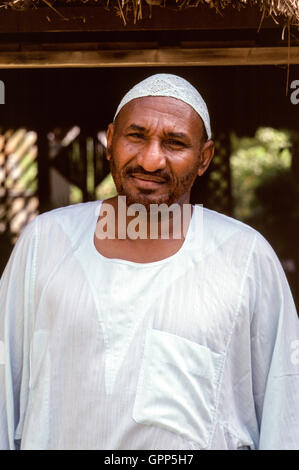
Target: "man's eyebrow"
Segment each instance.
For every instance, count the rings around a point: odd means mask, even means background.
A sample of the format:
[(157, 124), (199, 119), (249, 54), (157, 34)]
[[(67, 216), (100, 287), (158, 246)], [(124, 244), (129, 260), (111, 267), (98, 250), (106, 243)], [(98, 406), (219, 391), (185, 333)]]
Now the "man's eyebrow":
[(127, 131), (132, 130), (138, 131), (141, 132), (147, 132), (147, 129), (145, 127), (138, 125), (134, 123), (132, 123), (127, 129)]
[(164, 134), (168, 137), (172, 138), (185, 139), (189, 140), (188, 136), (186, 136), (188, 135), (182, 132), (167, 132)]

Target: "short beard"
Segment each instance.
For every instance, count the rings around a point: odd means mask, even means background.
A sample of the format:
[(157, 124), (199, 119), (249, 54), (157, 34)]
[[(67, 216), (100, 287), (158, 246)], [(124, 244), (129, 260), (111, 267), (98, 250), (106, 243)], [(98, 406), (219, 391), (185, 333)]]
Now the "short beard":
[[(174, 184), (175, 188), (174, 192), (161, 196), (151, 197), (150, 191), (148, 195), (146, 193), (142, 194), (141, 192), (133, 198), (130, 192), (126, 190), (125, 184), (121, 183), (121, 178), (115, 164), (112, 149), (109, 149), (109, 153), (111, 157), (109, 163), (111, 173), (119, 196), (125, 196), (127, 206), (134, 204), (142, 204), (149, 212), (151, 204), (165, 204), (170, 207), (174, 203), (178, 203), (182, 196), (190, 191), (193, 184), (197, 176), (197, 173), (200, 166), (200, 160), (187, 175), (179, 179), (172, 175), (170, 175), (170, 183)], [(123, 181), (125, 181), (126, 176), (124, 173), (123, 177)]]

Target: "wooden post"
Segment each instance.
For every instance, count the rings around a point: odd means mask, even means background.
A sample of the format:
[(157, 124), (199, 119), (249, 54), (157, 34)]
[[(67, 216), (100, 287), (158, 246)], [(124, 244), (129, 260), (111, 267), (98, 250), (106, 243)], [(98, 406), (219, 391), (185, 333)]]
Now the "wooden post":
[(38, 155), (37, 159), (38, 165), (38, 186), (39, 208), (39, 212), (41, 213), (51, 209), (50, 194), (50, 173), (49, 154), (49, 150), (47, 132), (48, 131), (45, 126), (42, 125), (36, 129), (38, 136), (37, 144), (38, 146)]

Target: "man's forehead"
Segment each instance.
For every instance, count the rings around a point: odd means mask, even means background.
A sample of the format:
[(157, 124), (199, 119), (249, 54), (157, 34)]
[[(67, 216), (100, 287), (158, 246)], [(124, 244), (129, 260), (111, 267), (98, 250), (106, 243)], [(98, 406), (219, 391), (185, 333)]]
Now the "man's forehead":
[(172, 97), (141, 97), (130, 101), (120, 111), (117, 119), (124, 125), (130, 126), (132, 123), (137, 124), (137, 121), (146, 123), (147, 122), (156, 121), (157, 119), (167, 121), (168, 124), (180, 123), (181, 126), (188, 127), (190, 121), (198, 123), (202, 128), (203, 126), (202, 120), (190, 105), (182, 101)]

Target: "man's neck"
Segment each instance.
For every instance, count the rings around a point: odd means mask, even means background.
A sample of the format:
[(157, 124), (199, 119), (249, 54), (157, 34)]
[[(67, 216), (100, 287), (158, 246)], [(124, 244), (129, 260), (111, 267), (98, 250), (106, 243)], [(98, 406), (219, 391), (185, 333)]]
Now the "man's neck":
[[(161, 239), (165, 240), (170, 239), (184, 239), (187, 232), (193, 211), (193, 207), (189, 202), (188, 194), (179, 201), (169, 206), (165, 205), (153, 205), (148, 208), (141, 205), (135, 210), (127, 204), (125, 197), (119, 196), (103, 201), (99, 221), (105, 212), (110, 214), (108, 217), (110, 226), (114, 228), (112, 232), (116, 239), (122, 239), (146, 241)], [(136, 233), (140, 235), (136, 239)]]

